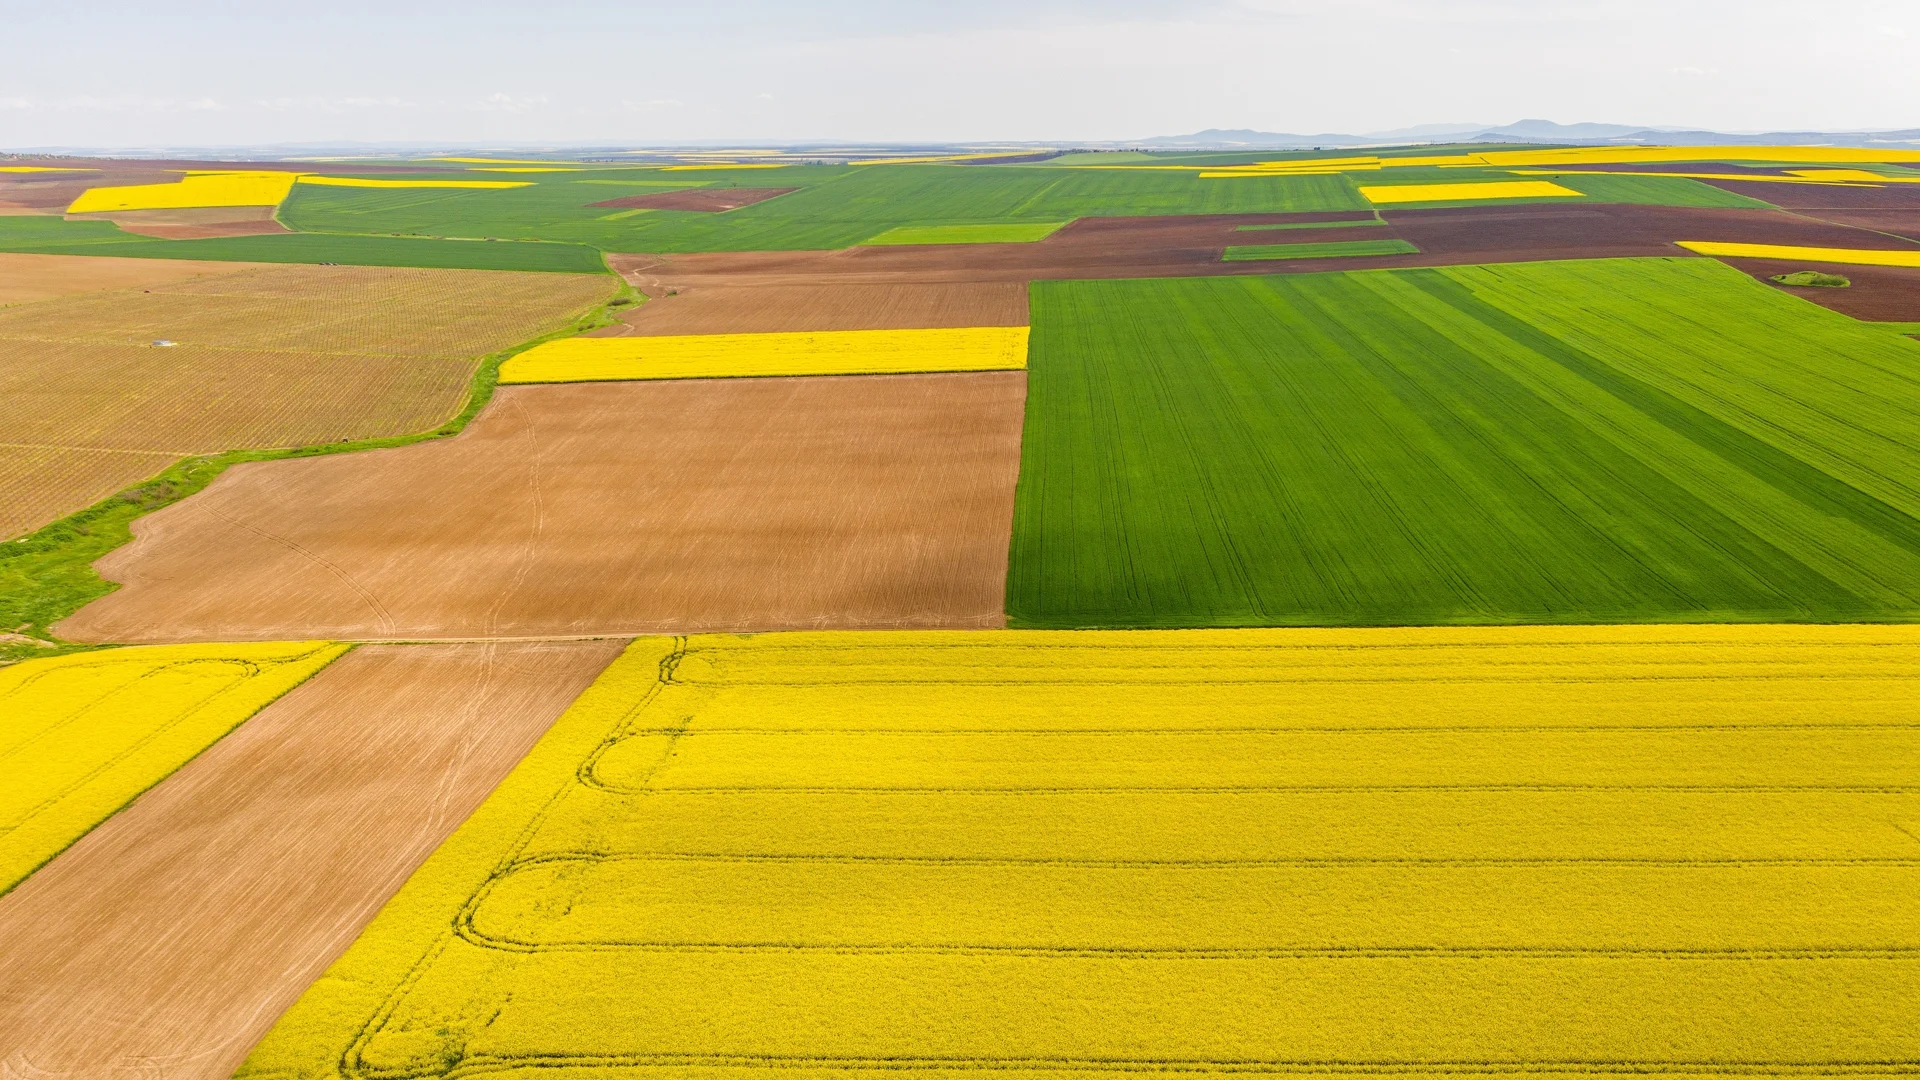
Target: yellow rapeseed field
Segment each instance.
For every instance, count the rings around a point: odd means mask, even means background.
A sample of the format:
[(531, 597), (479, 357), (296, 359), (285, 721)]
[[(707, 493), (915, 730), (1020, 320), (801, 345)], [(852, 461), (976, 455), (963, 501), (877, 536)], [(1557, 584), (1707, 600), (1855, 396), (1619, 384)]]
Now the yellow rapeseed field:
[(1583, 193), (1546, 181), (1494, 181), (1447, 184), (1398, 185), (1363, 185), (1358, 189), (1372, 204), (1449, 201), (1473, 201), (1526, 198), (1582, 197)]
[(310, 174), (299, 177), (299, 183), (312, 185), (369, 188), (398, 188), (501, 189), (531, 186), (532, 181), (507, 181), (440, 179), (376, 179), (330, 176)]
[(1026, 365), (1029, 327), (984, 327), (952, 329), (882, 330), (607, 338), (569, 338), (545, 343), (507, 360), (500, 369), (501, 383), (527, 383), (723, 377), (865, 374), (1021, 369)]
[(1899, 250), (1851, 249), (1727, 242), (1679, 241), (1678, 246), (1707, 256), (1788, 260), (1833, 264), (1909, 267), (1920, 267), (1920, 248)]
[(278, 171), (189, 172), (177, 183), (91, 188), (84, 192), (69, 205), (66, 212), (72, 214), (167, 209), (184, 209), (241, 206), (277, 206), (286, 198), (298, 174)]
[(150, 786), (159, 781), (283, 693), (297, 685), (345, 651), (346, 645), (305, 642), (136, 647), (24, 662), (0, 669), (0, 892), (4, 892)]
[(258, 1080), (376, 1077), (847, 1074), (1279, 1073), (1817, 1075), (1896, 1071), (1920, 1051), (1920, 725), (1914, 718), (1920, 627), (1640, 626), (1334, 630), (814, 633), (640, 639), (612, 666), (264, 1039), (237, 1075)]

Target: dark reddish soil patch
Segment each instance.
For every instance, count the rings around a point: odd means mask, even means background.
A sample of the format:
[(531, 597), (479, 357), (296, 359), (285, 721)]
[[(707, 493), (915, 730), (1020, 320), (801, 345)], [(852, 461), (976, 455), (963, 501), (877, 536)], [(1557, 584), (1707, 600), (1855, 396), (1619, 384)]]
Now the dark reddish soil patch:
[(1728, 181), (1701, 181), (1730, 192), (1765, 201), (1782, 208), (1802, 211), (1878, 209), (1920, 209), (1920, 184), (1889, 184), (1878, 187), (1859, 187)]
[[(1920, 322), (1920, 268), (1896, 267), (1846, 266), (1779, 260), (1728, 259), (1723, 260), (1769, 285), (1827, 308), (1867, 321)], [(1781, 286), (1769, 280), (1774, 276), (1810, 269), (1845, 276), (1853, 283), (1846, 288), (1794, 287)]]
[[(1365, 239), (1402, 238), (1420, 248), (1419, 254), (1224, 264), (1220, 259), (1226, 245), (1263, 242), (1262, 234), (1236, 232), (1238, 225), (1300, 219), (1283, 215), (1257, 215), (1082, 219), (1035, 243), (856, 248), (840, 251), (702, 253), (676, 256), (611, 255), (612, 267), (651, 295), (719, 286), (906, 284), (1280, 273), (1564, 259), (1685, 255), (1675, 241), (1700, 240), (1890, 249), (1908, 246), (1895, 237), (1775, 210), (1598, 205), (1532, 204), (1385, 212), (1388, 227), (1368, 230)], [(1274, 234), (1286, 242), (1355, 239), (1352, 229), (1303, 229)]]
[(949, 284), (838, 285), (824, 284), (753, 287), (700, 287), (672, 296), (658, 296), (622, 314), (618, 323), (589, 333), (595, 337), (1003, 326), (1023, 326), (1028, 324), (1028, 288), (1019, 281)]
[(629, 209), (660, 209), (718, 213), (766, 201), (800, 189), (789, 188), (741, 188), (695, 189), (625, 197), (588, 204), (596, 208)]
[(1908, 209), (1876, 209), (1808, 211), (1809, 215), (1828, 221), (1863, 229), (1895, 235), (1920, 242), (1920, 206)]

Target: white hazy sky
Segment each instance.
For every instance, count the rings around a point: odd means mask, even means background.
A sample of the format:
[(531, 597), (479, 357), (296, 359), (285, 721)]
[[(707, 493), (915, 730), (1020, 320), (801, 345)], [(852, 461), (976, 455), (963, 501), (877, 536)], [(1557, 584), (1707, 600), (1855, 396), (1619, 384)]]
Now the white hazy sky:
[(1291, 132), (1368, 132), (1434, 122), (1507, 123), (1523, 117), (1740, 130), (1920, 128), (1920, 0), (1161, 0), (976, 0), (934, 4), (868, 0), (590, 3), (567, 0), (325, 0), (289, 3), (92, 0), (80, 6), (0, 0), (0, 147), (241, 145), (314, 141), (643, 144), (705, 139), (915, 141), (1125, 139), (1219, 127)]

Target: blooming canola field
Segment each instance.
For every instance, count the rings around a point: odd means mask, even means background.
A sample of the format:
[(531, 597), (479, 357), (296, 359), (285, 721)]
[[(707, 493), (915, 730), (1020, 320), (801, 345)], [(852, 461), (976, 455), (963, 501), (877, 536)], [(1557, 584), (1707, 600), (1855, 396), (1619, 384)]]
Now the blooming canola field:
[(707, 147), (245, 163), (34, 157), (0, 167), (0, 424), (0, 692), (0, 1075), (207, 1080), (713, 1080), (1220, 1075), (1483, 1077), (1920, 1076), (1920, 151), (1824, 146), (1431, 145), (1324, 151), (926, 146)]
[(347, 651), (344, 645), (305, 643), (161, 646), (32, 661), (0, 669), (0, 777), (0, 894), (124, 805), (275, 699)]
[(1910, 629), (1752, 627), (1082, 633), (828, 633), (640, 639), (614, 664), (254, 1052), (239, 1077), (454, 1076), (577, 1068), (608, 1076), (697, 1069), (950, 1071), (1577, 1071), (1597, 1062), (1639, 1072), (1833, 1070), (1920, 1054), (1920, 1035), (1900, 1019), (1920, 1007), (1920, 925), (1911, 916), (1920, 737), (1905, 710), (1920, 633)]
[(1011, 370), (1025, 367), (1029, 330), (1025, 327), (976, 327), (948, 329), (836, 331), (617, 338), (568, 338), (545, 343), (509, 359), (501, 368), (502, 383), (529, 383), (681, 378), (748, 377)]

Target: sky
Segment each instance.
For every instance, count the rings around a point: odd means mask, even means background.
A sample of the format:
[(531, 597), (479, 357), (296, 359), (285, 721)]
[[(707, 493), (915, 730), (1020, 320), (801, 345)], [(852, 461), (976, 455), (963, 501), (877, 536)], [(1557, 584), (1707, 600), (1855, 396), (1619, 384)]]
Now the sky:
[(1746, 131), (1920, 128), (1920, 3), (1915, 0), (1352, 0), (968, 0), (964, 3), (887, 3), (874, 0), (583, 3), (566, 0), (327, 0), (313, 4), (89, 0), (80, 21), (66, 5), (0, 0), (9, 42), (0, 71), (0, 148), (218, 146), (324, 143), (667, 145), (700, 141), (909, 143), (1124, 140), (1218, 128), (1361, 134), (1433, 123), (1503, 124), (1524, 118)]

